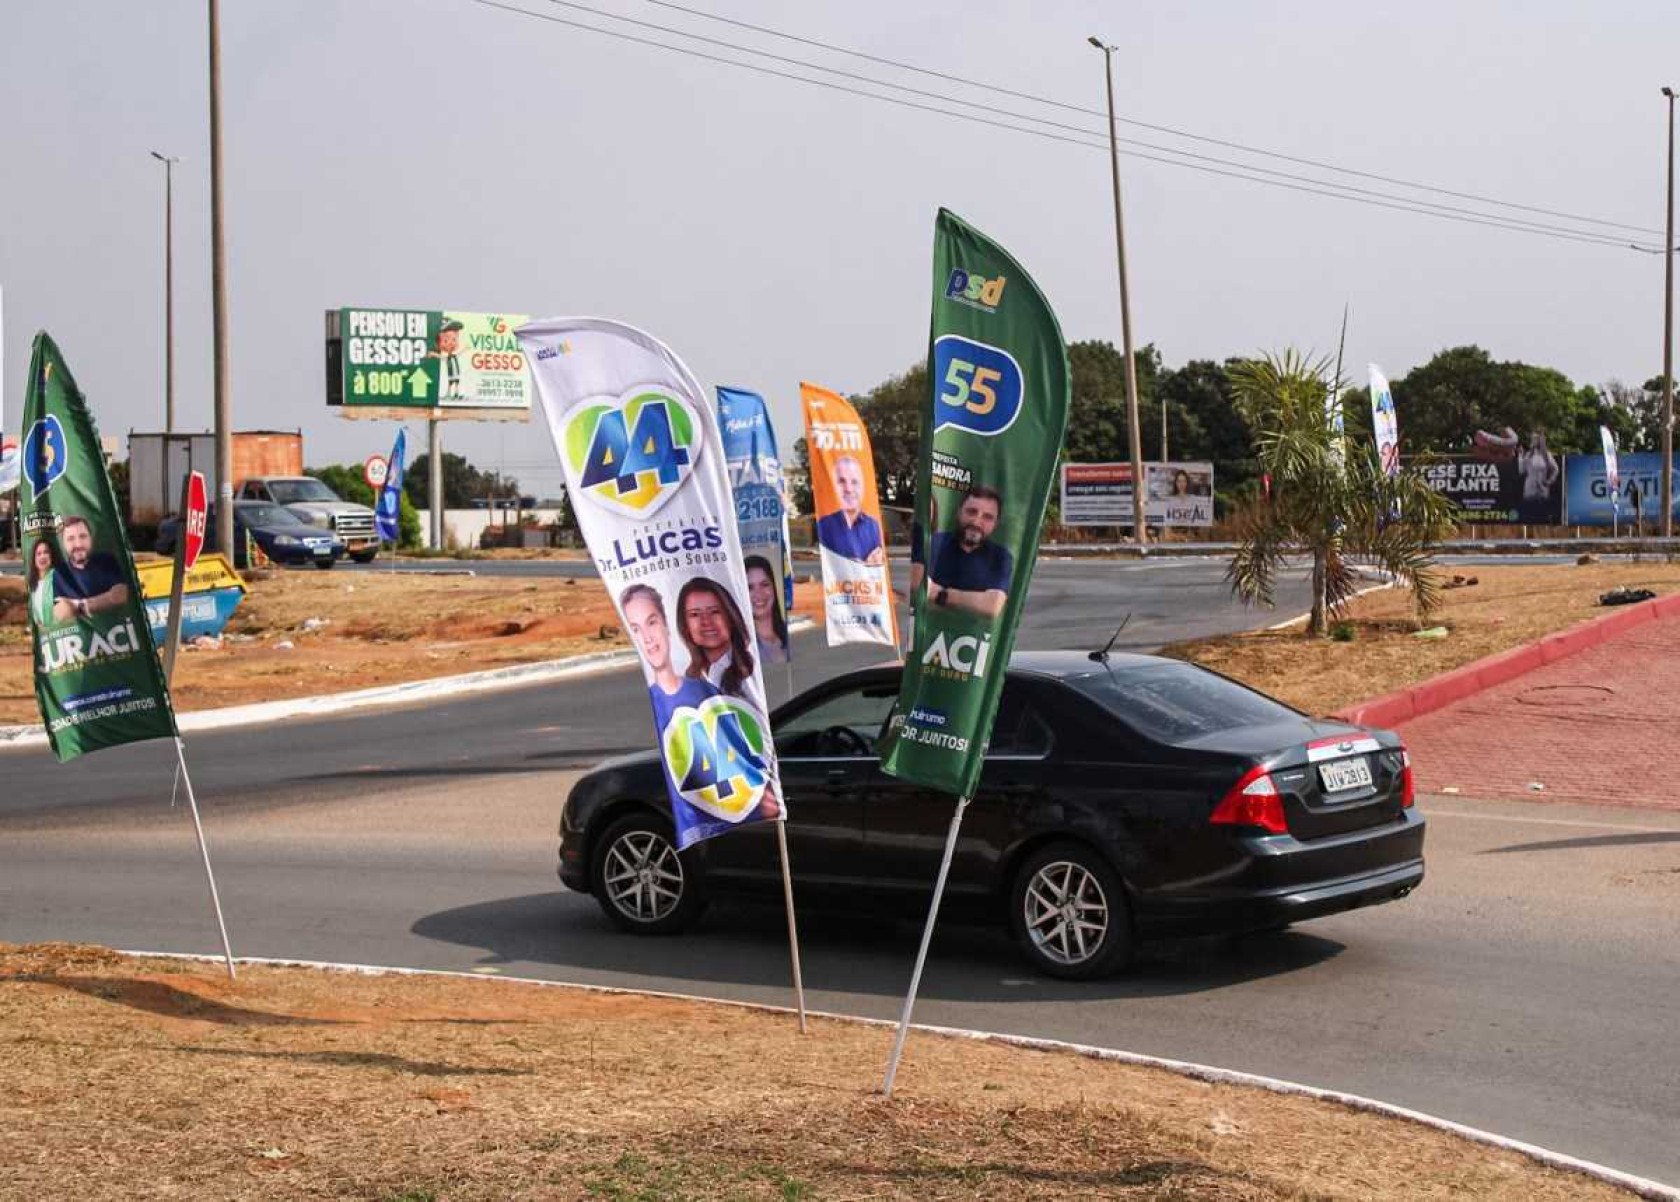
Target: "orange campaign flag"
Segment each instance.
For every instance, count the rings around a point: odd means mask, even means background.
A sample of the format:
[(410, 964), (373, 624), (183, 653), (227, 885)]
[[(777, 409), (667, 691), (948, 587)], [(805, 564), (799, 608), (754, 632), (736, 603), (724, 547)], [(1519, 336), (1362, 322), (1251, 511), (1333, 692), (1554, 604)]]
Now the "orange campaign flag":
[(875, 643), (898, 649), (896, 619), (873, 455), (867, 430), (849, 402), (834, 392), (803, 381), (800, 388), (815, 516), (815, 531), (822, 567), (827, 638), (828, 644)]

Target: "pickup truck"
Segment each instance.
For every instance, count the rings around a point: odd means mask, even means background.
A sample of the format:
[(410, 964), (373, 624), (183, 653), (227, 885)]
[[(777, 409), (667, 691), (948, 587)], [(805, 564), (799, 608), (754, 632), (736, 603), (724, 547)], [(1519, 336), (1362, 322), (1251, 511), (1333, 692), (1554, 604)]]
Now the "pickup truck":
[(344, 501), (321, 481), (312, 476), (292, 477), (253, 477), (245, 480), (236, 495), (239, 500), (265, 501), (285, 507), (305, 522), (334, 533), (342, 540), (350, 557), (360, 563), (372, 562), (380, 548), (373, 510), (365, 506)]

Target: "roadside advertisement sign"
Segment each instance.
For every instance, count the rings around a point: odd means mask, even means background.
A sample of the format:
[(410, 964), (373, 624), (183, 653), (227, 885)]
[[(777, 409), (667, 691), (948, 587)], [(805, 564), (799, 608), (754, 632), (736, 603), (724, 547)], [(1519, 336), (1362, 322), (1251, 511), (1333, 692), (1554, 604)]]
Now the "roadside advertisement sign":
[(328, 404), (352, 407), (529, 410), (531, 405), (530, 378), (526, 358), (512, 331), (529, 319), (522, 315), (400, 309), (343, 308), (328, 313)]
[(912, 540), (912, 636), (898, 704), (887, 737), (882, 767), (892, 775), (967, 798), (978, 781), (1031, 573), (1067, 420), (1070, 375), (1063, 338), (1054, 314), (1030, 276), (1002, 247), (943, 208), (936, 221), (933, 301), (928, 362), (932, 394), (923, 413), (916, 489), (918, 526)]
[(803, 381), (800, 388), (824, 595), (826, 637), (829, 646), (860, 643), (898, 647), (896, 616), (873, 454), (868, 432), (852, 405), (837, 393)]
[(779, 452), (768, 407), (759, 393), (719, 386), (717, 393), (719, 423), (747, 576), (751, 618), (760, 662), (768, 665), (791, 663), (791, 641), (788, 628), (793, 583), (786, 535), (787, 527)]
[(1600, 431), (1607, 492), (1612, 503), (1613, 515), (1619, 510), (1619, 473), (1616, 444), (1613, 435), (1607, 426), (1601, 426)]
[(1400, 470), (1397, 414), (1389, 382), (1376, 364), (1368, 364), (1369, 390), (1372, 405), (1373, 425), (1379, 463), (1385, 475), (1393, 478)]
[(35, 338), (24, 410), (20, 500), (36, 695), (49, 742), (58, 761), (124, 743), (177, 736), (174, 717), (95, 427), (84, 400), (53, 341), (44, 332)]
[[(1129, 526), (1133, 523), (1131, 463), (1063, 463), (1060, 490), (1062, 523), (1073, 526)], [(1213, 523), (1214, 471), (1210, 462), (1153, 462), (1144, 464), (1146, 486), (1145, 521), (1157, 526), (1210, 527)]]
[[(1615, 457), (1616, 485), (1611, 484), (1604, 455), (1592, 453), (1566, 456), (1564, 473), (1567, 486), (1566, 524), (1578, 526), (1611, 527), (1619, 521), (1640, 520), (1651, 523), (1660, 523), (1661, 472), (1662, 456), (1660, 452), (1624, 452)], [(1680, 502), (1671, 507), (1675, 520), (1680, 523)], [(1676, 473), (1680, 471), (1680, 452), (1674, 459)]]
[(400, 506), (406, 450), (406, 430), (399, 427), (376, 498), (375, 524), (378, 538), (395, 544), (400, 538)]
[(1549, 450), (1543, 430), (1532, 431), (1526, 443), (1508, 426), (1498, 431), (1477, 430), (1473, 436), (1473, 454), (1440, 457), (1414, 463), (1430, 487), (1459, 503), (1459, 520), (1468, 523), (1564, 525), (1564, 472), (1558, 457)]
[(517, 330), (518, 343), (532, 363), (536, 387), (565, 476), (571, 503), (593, 560), (640, 658), (662, 755), (679, 848), (781, 813), (781, 798), (761, 665), (749, 621), (750, 595), (718, 422), (701, 386), (673, 351), (640, 329), (601, 318), (539, 320)]

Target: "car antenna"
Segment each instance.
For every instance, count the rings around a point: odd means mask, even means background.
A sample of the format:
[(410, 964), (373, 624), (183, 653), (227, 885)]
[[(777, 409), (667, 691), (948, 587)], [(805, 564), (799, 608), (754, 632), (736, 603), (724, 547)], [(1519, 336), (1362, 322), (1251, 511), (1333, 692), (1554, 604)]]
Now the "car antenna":
[(1111, 650), (1130, 620), (1132, 614), (1128, 613), (1105, 647), (1099, 651), (1093, 651), (1089, 653), (1089, 657), (1092, 661), (1106, 663)]

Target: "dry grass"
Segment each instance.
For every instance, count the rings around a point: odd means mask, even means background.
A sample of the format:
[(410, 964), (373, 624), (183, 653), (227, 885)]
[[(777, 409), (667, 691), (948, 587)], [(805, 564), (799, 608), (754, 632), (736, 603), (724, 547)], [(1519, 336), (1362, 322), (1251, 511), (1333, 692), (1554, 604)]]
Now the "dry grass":
[(1427, 1128), (1326, 1104), (1083, 1058), (921, 1035), (913, 1037), (892, 1103), (876, 1094), (891, 1032), (824, 1020), (802, 1039), (788, 1017), (697, 1003), (463, 980), (352, 977), (307, 970), (248, 968), (230, 985), (215, 966), (121, 959), (98, 948), (0, 946), (0, 1074), (10, 1096), (0, 1111), (0, 1196), (104, 1198), (653, 1199), (879, 1199), (1120, 1197), (1206, 1199), (1512, 1198), (1541, 1202), (1626, 1197), (1621, 1191)]
[[(228, 638), (216, 649), (187, 648), (178, 660), (173, 692), (177, 709), (183, 711), (350, 690), (627, 647), (606, 591), (593, 579), (494, 577), (300, 571), (252, 573), (248, 595), (227, 628)], [(32, 684), (22, 581), (0, 577), (0, 724), (39, 722)], [(796, 589), (796, 612), (811, 612), (821, 601), (815, 585)], [(309, 618), (326, 621), (318, 630), (303, 629)]]
[(1413, 637), (1420, 627), (1403, 591), (1379, 590), (1354, 601), (1350, 613), (1352, 641), (1303, 639), (1300, 627), (1185, 642), (1167, 648), (1164, 653), (1193, 661), (1260, 688), (1310, 713), (1324, 714), (1430, 678), (1448, 670), (1607, 613), (1597, 597), (1616, 586), (1648, 587), (1660, 595), (1680, 589), (1680, 565), (1660, 563), (1598, 563), (1570, 566), (1497, 566), (1453, 569), (1450, 573), (1478, 583), (1446, 591), (1444, 603), (1426, 625), (1447, 627), (1448, 636), (1439, 640)]

